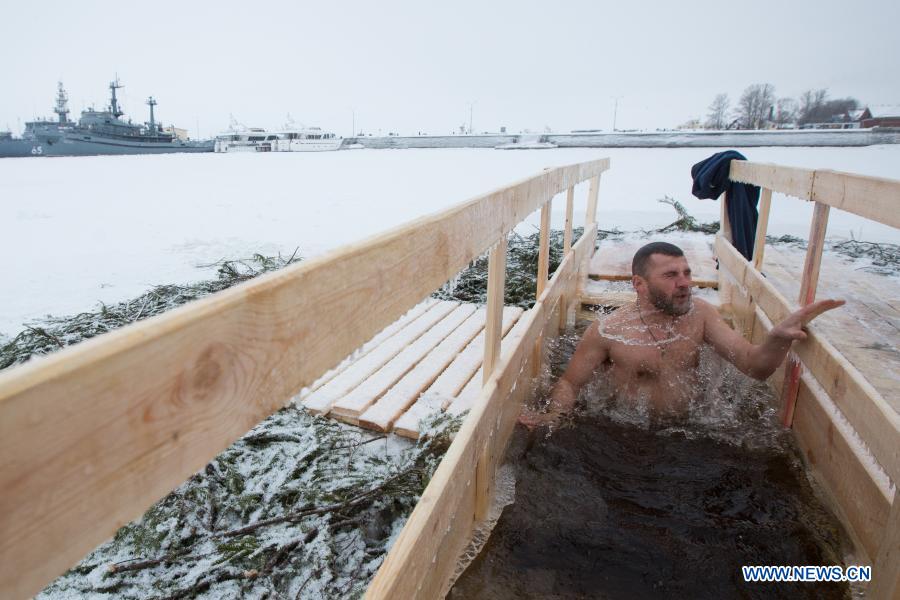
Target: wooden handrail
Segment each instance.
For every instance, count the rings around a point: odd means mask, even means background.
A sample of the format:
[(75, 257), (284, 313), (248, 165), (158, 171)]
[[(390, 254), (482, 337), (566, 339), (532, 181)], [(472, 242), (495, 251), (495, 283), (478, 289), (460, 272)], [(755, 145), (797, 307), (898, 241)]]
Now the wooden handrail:
[[(727, 300), (745, 304), (761, 315), (743, 320), (745, 329), (761, 318), (778, 323), (796, 306), (788, 302), (761, 274), (769, 208), (773, 191), (811, 201), (815, 204), (798, 300), (800, 307), (815, 301), (830, 208), (835, 207), (880, 223), (900, 228), (900, 181), (824, 170), (810, 170), (733, 160), (730, 165), (730, 180), (762, 186), (762, 201), (752, 263), (745, 260), (722, 233), (716, 239), (717, 254), (725, 272), (729, 273), (720, 289), (727, 288), (730, 277), (737, 279), (740, 288)], [(793, 424), (795, 404), (803, 386), (802, 369), (806, 369), (840, 410), (897, 487), (900, 482), (900, 417), (875, 388), (829, 343), (811, 327), (808, 339), (796, 345), (789, 357), (782, 382), (783, 418), (786, 425)], [(900, 591), (900, 570), (898, 564), (900, 529), (900, 494), (895, 494), (886, 527), (877, 548), (868, 547), (876, 565), (870, 593), (873, 598), (888, 598)], [(723, 209), (723, 233), (727, 225)], [(806, 385), (807, 398), (813, 392)], [(858, 513), (855, 506), (849, 512)]]
[(752, 184), (801, 199), (819, 202), (892, 227), (900, 228), (900, 180), (865, 176), (828, 170), (813, 170), (736, 160), (731, 160), (729, 179), (735, 181)]
[(333, 252), (240, 285), (210, 297), (0, 373), (0, 598), (32, 595), (164, 495), (359, 346), (453, 276), (554, 195), (609, 168), (608, 158), (553, 169)]

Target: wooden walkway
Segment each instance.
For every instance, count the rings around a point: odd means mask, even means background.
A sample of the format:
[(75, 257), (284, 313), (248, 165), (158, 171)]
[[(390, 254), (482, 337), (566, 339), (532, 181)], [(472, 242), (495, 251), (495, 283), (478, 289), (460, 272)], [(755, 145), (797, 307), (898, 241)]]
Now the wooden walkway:
[[(848, 301), (844, 307), (824, 314), (815, 321), (816, 326), (844, 357), (864, 375), (865, 379), (875, 387), (896, 411), (900, 414), (900, 351), (897, 347), (900, 336), (900, 278), (863, 271), (860, 266), (831, 253), (826, 253), (823, 258), (819, 279), (819, 298), (832, 297)], [(805, 250), (785, 245), (766, 245), (762, 272), (785, 297), (798, 298), (805, 254)]]
[[(484, 357), (486, 309), (473, 304), (444, 301), (428, 300), (415, 307), (380, 333), (300, 395), (300, 401), (311, 412), (378, 431), (393, 432), (406, 437), (418, 438), (421, 420), (433, 412), (445, 410), (452, 414), (460, 414), (469, 409), (480, 394), (483, 380), (482, 363)], [(523, 333), (514, 326), (524, 310), (507, 306), (503, 311), (501, 348), (515, 344)]]
[(650, 242), (663, 241), (677, 245), (683, 250), (693, 271), (694, 286), (715, 288), (719, 285), (715, 259), (713, 255), (713, 237), (701, 234), (687, 234), (675, 233), (655, 235), (646, 239), (604, 240), (590, 262), (589, 278), (596, 280), (621, 281), (630, 281), (632, 277), (631, 264), (635, 252), (642, 246)]

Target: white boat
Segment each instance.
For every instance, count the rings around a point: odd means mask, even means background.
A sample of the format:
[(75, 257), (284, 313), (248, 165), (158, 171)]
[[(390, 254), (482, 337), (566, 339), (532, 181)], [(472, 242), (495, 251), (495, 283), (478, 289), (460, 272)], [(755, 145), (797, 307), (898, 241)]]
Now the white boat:
[(215, 152), (291, 152), (314, 151), (330, 151), (340, 149), (343, 139), (338, 137), (333, 133), (325, 131), (318, 127), (296, 127), (291, 123), (280, 130), (268, 130), (260, 128), (235, 128), (233, 121), (231, 130), (216, 136), (214, 148)]

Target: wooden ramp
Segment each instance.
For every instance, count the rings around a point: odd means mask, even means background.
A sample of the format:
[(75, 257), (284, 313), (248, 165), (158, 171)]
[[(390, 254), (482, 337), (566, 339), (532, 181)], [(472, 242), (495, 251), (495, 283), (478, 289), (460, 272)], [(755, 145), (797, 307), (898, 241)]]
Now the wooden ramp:
[[(868, 272), (834, 254), (827, 253), (823, 256), (819, 279), (820, 298), (831, 297), (847, 300), (847, 304), (839, 310), (829, 311), (817, 319), (816, 324), (838, 351), (876, 388), (895, 411), (900, 412), (900, 350), (897, 346), (900, 332), (900, 279)], [(806, 250), (784, 245), (766, 245), (762, 272), (773, 285), (788, 298), (796, 298), (799, 293)]]
[[(481, 368), (484, 355), (486, 309), (473, 304), (444, 301), (428, 300), (415, 307), (322, 377), (300, 396), (301, 403), (312, 412), (371, 429), (417, 438), (421, 420), (435, 411), (447, 410), (453, 414), (460, 414), (471, 407), (481, 391), (483, 376)], [(502, 318), (503, 347), (514, 343), (522, 335), (514, 326), (523, 312), (519, 307), (505, 307)]]
[(602, 241), (599, 248), (591, 260), (589, 270), (589, 277), (594, 280), (621, 281), (632, 280), (631, 263), (636, 251), (645, 244), (657, 241), (669, 242), (678, 246), (684, 251), (693, 272), (694, 286), (718, 288), (718, 278), (713, 249), (714, 237), (701, 234), (673, 233), (656, 235), (641, 239), (612, 240), (608, 239)]

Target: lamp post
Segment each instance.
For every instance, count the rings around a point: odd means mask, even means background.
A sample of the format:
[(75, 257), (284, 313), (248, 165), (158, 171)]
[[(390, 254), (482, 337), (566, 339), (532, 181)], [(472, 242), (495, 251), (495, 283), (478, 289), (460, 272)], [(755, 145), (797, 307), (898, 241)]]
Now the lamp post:
[(623, 97), (621, 96), (617, 96), (615, 97), (614, 98), (614, 109), (613, 128), (613, 132), (616, 132), (617, 110), (618, 101)]

